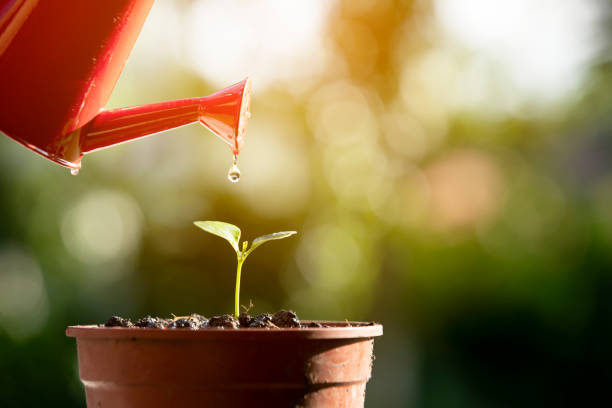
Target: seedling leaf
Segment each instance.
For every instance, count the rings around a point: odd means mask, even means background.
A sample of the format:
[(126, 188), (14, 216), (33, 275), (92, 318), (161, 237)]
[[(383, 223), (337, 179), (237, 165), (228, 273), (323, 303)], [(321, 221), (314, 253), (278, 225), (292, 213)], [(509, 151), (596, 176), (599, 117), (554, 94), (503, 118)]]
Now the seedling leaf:
[(236, 226), (232, 224), (227, 223), (218, 221), (197, 221), (193, 223), (198, 227), (210, 233), (218, 236), (227, 240), (232, 246), (237, 253), (240, 253), (239, 242), (241, 234), (241, 230)]
[(298, 233), (295, 231), (282, 231), (278, 232), (261, 236), (255, 239), (254, 240), (250, 249), (249, 248), (249, 253), (262, 244), (271, 240), (277, 240), (282, 239)]

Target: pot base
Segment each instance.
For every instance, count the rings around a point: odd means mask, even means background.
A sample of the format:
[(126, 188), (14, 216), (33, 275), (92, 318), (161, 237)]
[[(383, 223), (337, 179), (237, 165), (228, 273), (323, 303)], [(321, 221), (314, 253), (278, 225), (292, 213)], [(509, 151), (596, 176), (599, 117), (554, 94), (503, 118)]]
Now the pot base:
[(128, 407), (363, 407), (365, 396), (365, 383), (337, 385), (333, 384), (318, 390), (304, 390), (301, 386), (294, 389), (275, 388), (269, 384), (258, 385), (254, 383), (252, 390), (236, 389), (229, 388), (215, 391), (164, 385), (159, 388), (126, 386), (110, 386), (84, 382), (87, 392), (87, 407), (115, 407), (119, 408)]

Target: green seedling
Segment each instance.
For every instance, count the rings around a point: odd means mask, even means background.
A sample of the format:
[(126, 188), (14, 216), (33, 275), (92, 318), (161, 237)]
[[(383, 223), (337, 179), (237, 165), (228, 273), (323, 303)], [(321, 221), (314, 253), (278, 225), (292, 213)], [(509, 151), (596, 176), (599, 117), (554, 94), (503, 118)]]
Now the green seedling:
[(244, 241), (240, 247), (241, 230), (236, 226), (228, 223), (217, 221), (197, 221), (193, 223), (198, 227), (210, 233), (218, 236), (228, 241), (237, 254), (237, 269), (235, 295), (235, 315), (238, 319), (239, 311), (239, 298), (241, 274), (242, 266), (248, 255), (263, 243), (273, 240), (282, 239), (298, 233), (295, 231), (283, 231), (261, 236), (253, 240), (251, 247), (247, 249), (248, 245), (248, 241)]

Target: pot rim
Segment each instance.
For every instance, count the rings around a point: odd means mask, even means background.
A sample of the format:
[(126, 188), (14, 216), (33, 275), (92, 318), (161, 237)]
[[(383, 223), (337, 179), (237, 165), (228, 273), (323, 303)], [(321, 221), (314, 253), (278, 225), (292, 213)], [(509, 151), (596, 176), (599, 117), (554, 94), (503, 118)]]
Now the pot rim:
[(211, 328), (198, 330), (184, 329), (163, 329), (132, 327), (128, 328), (122, 327), (107, 327), (95, 325), (79, 325), (66, 327), (66, 336), (78, 338), (97, 339), (120, 339), (124, 338), (135, 339), (161, 339), (172, 340), (176, 339), (191, 340), (273, 340), (296, 339), (330, 339), (371, 338), (383, 335), (383, 326), (377, 323), (337, 321), (305, 320), (301, 323), (308, 324), (314, 321), (332, 327), (315, 328), (285, 328), (273, 329), (259, 328), (237, 329)]

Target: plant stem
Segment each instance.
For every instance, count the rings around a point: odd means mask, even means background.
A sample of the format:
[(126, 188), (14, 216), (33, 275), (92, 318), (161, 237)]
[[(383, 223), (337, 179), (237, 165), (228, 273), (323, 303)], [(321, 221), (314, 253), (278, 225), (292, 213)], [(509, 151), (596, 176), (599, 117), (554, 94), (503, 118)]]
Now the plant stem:
[(240, 287), (241, 271), (242, 265), (245, 259), (241, 256), (238, 257), (237, 268), (236, 284), (235, 295), (235, 317), (238, 318), (239, 316), (239, 299)]

